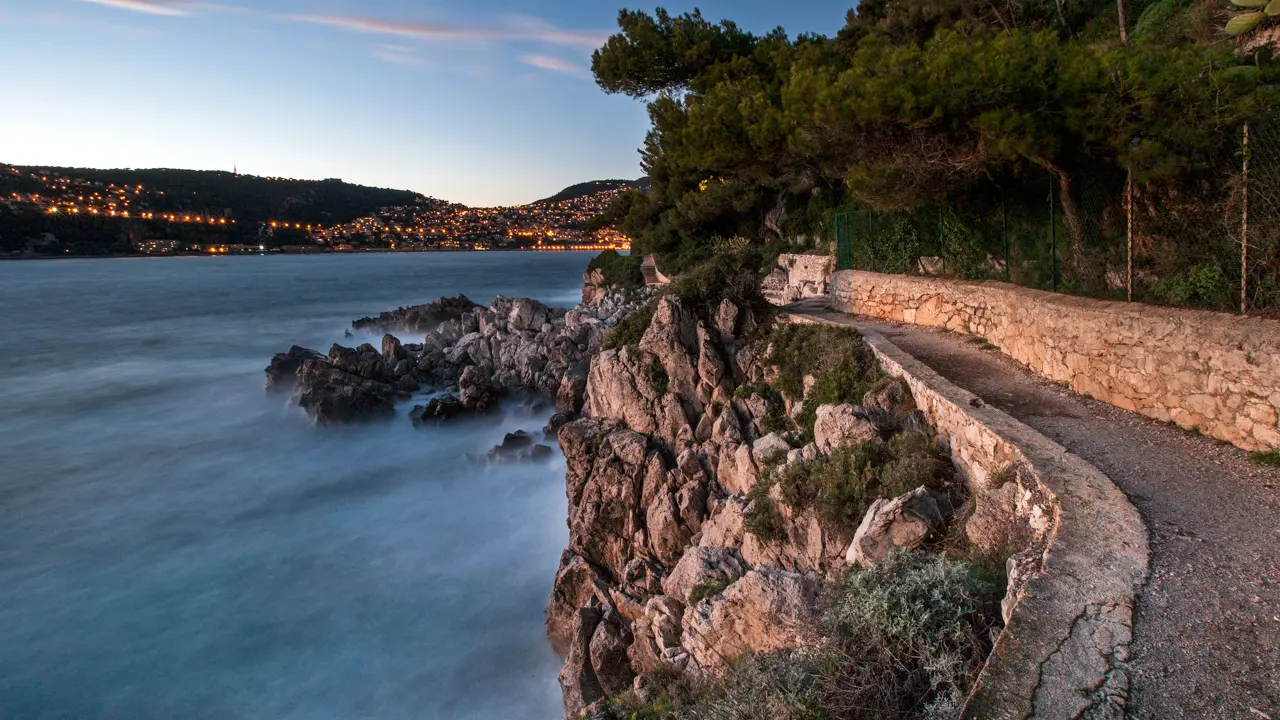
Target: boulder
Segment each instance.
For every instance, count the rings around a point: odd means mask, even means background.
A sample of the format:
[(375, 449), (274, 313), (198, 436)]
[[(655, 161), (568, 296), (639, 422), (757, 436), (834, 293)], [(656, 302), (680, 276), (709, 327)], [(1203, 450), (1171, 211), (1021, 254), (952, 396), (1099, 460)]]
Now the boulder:
[(867, 443), (883, 443), (876, 419), (872, 414), (857, 406), (847, 404), (838, 406), (826, 405), (817, 408), (814, 434), (816, 443), (819, 449), (826, 453), (843, 446)]
[(462, 413), (466, 409), (458, 398), (452, 395), (447, 394), (437, 398), (432, 399), (424, 406), (415, 406), (410, 413), (410, 418), (415, 426), (452, 419)]
[(918, 547), (936, 533), (942, 532), (945, 526), (945, 518), (941, 509), (942, 505), (932, 491), (925, 487), (920, 488), (892, 500), (880, 499), (873, 504), (864, 517), (846, 554), (847, 563), (871, 567), (880, 563), (894, 550), (899, 548), (912, 549)]
[(607, 580), (598, 570), (581, 557), (566, 549), (562, 555), (559, 569), (554, 580), (552, 593), (546, 611), (546, 632), (552, 648), (560, 655), (567, 654), (574, 632), (573, 624), (577, 610), (601, 598), (608, 598)]
[[(390, 334), (384, 334), (382, 341), (382, 347), (381, 352), (384, 362), (388, 365), (394, 367), (401, 367), (401, 363), (405, 363), (408, 359), (409, 355), (398, 338)], [(403, 373), (396, 372), (396, 376)], [(411, 362), (407, 366), (412, 367)]]
[(730, 548), (700, 547), (691, 547), (684, 554), (663, 582), (664, 593), (686, 605), (690, 604), (690, 593), (700, 585), (716, 583), (726, 586), (746, 574), (748, 568), (738, 551)]
[(572, 635), (568, 653), (559, 675), (559, 680), (562, 690), (566, 717), (577, 717), (589, 705), (605, 696), (590, 660), (590, 647), (593, 636), (602, 618), (601, 610), (593, 608), (581, 608), (574, 614)]
[(733, 339), (737, 327), (739, 314), (739, 308), (732, 302), (726, 298), (722, 301), (717, 313), (716, 320), (716, 328), (727, 341)]
[(550, 312), (546, 306), (535, 300), (524, 298), (513, 300), (506, 320), (511, 331), (530, 331), (534, 332), (541, 331), (543, 325), (547, 323), (550, 317)]
[(759, 471), (752, 455), (751, 446), (745, 444), (741, 445), (727, 444), (721, 448), (718, 465), (718, 481), (725, 491), (731, 494), (747, 495), (759, 477)]
[(749, 572), (721, 593), (685, 611), (682, 621), (682, 642), (697, 667), (713, 674), (724, 672), (732, 662), (747, 656), (770, 654), (797, 647), (808, 642), (807, 631), (815, 617), (819, 588), (817, 582), (803, 576), (763, 566)]
[(652, 355), (665, 374), (669, 391), (677, 395), (683, 401), (692, 405), (695, 411), (701, 411), (701, 404), (697, 399), (697, 391), (700, 378), (698, 371), (699, 349), (699, 331), (701, 324), (694, 313), (684, 307), (680, 300), (673, 296), (668, 295), (662, 297), (657, 303), (652, 322), (640, 340), (639, 349)]
[(578, 417), (572, 413), (559, 412), (552, 416), (548, 421), (544, 428), (544, 434), (548, 437), (553, 437), (557, 436), (560, 429), (571, 422), (575, 421)]
[(600, 686), (606, 695), (616, 695), (624, 692), (631, 688), (636, 674), (632, 669), (627, 655), (627, 650), (633, 642), (633, 635), (626, 622), (615, 613), (607, 610), (593, 633), (589, 647), (591, 665)]
[(589, 365), (578, 363), (571, 367), (560, 379), (556, 392), (556, 410), (565, 413), (576, 413), (581, 411), (584, 405), (587, 386)]
[(422, 334), (434, 330), (444, 322), (455, 319), (481, 307), (462, 295), (454, 297), (444, 297), (423, 305), (399, 308), (395, 311), (385, 312), (376, 317), (366, 317), (352, 323), (353, 329), (367, 331), (394, 331), (401, 330), (414, 334)]
[(393, 411), (396, 392), (392, 386), (340, 370), (324, 360), (308, 360), (303, 362), (298, 371), (300, 392), (298, 401), (300, 406), (305, 409), (312, 420), (318, 424), (343, 423), (380, 415), (390, 415)]
[(477, 412), (485, 412), (497, 406), (497, 393), (491, 384), (489, 374), (481, 367), (473, 365), (466, 368), (459, 379), (459, 398), (466, 409)]
[(752, 444), (752, 455), (758, 466), (766, 466), (776, 464), (785, 460), (788, 454), (792, 449), (789, 443), (776, 433), (771, 433)]
[(268, 389), (291, 389), (296, 385), (298, 372), (304, 361), (323, 360), (324, 356), (316, 351), (294, 345), (288, 352), (275, 354), (266, 370)]
[(658, 596), (650, 599), (645, 605), (644, 612), (632, 625), (634, 641), (628, 651), (628, 657), (634, 670), (640, 674), (649, 673), (661, 664), (667, 651), (681, 646), (682, 628), (682, 619), (685, 613), (684, 606), (675, 599), (665, 596)]
[(900, 379), (886, 379), (878, 384), (864, 395), (862, 403), (864, 408), (879, 410), (890, 418), (901, 417), (917, 409), (914, 397), (907, 383)]

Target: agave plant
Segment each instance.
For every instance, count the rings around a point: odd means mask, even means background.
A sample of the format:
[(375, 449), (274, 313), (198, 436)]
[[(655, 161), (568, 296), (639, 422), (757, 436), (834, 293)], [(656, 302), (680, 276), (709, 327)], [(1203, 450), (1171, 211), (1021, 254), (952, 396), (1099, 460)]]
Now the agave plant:
[(1280, 16), (1280, 0), (1232, 0), (1232, 4), (1241, 11), (1237, 12), (1225, 26), (1225, 30), (1227, 34), (1234, 37), (1243, 35), (1253, 31), (1265, 18)]

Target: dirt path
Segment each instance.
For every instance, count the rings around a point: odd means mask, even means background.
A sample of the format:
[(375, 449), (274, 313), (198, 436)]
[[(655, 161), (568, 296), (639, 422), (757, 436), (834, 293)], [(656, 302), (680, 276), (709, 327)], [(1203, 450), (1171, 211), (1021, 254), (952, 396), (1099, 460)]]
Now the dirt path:
[(871, 327), (940, 374), (1081, 456), (1114, 480), (1144, 515), (1152, 535), (1151, 575), (1137, 608), (1134, 643), (1129, 661), (1132, 679), (1128, 717), (1144, 720), (1280, 719), (1280, 472), (1258, 466), (1247, 454), (1233, 447), (1165, 425), (1076, 394), (1041, 378), (1000, 353), (965, 335), (838, 314), (807, 303), (795, 310), (828, 321)]

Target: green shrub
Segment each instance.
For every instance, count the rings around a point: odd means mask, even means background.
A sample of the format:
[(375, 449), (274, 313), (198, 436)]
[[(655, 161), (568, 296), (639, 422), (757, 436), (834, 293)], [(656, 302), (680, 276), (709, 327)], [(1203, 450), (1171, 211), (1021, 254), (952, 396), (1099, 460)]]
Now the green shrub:
[(719, 573), (714, 580), (696, 584), (690, 591), (688, 601), (689, 608), (696, 605), (704, 599), (718, 595), (726, 589), (732, 582), (731, 578), (723, 573)]
[(642, 258), (638, 256), (624, 256), (613, 250), (606, 250), (591, 260), (587, 268), (589, 272), (597, 269), (601, 271), (606, 285), (618, 287), (638, 287), (644, 284), (644, 278), (641, 269)]
[(834, 669), (823, 685), (824, 699), (830, 706), (871, 708), (915, 718), (948, 718), (956, 716), (990, 649), (992, 631), (998, 624), (1000, 595), (1004, 589), (976, 580), (966, 565), (918, 551), (895, 553), (874, 569), (852, 569), (828, 594), (821, 624), (837, 656)]
[(1232, 299), (1230, 286), (1220, 267), (1215, 264), (1201, 264), (1192, 267), (1177, 275), (1157, 283), (1153, 289), (1156, 295), (1163, 301), (1173, 305), (1186, 306), (1190, 305), (1209, 308), (1224, 308), (1230, 306)]
[(726, 677), (705, 689), (695, 709), (680, 715), (684, 718), (706, 718), (718, 720), (828, 720), (831, 716), (823, 704), (818, 692), (817, 682), (820, 677), (820, 667), (799, 651), (746, 659), (736, 664)]
[(753, 383), (740, 386), (735, 390), (734, 397), (739, 400), (747, 400), (756, 395), (760, 395), (766, 402), (766, 414), (759, 424), (764, 434), (777, 433), (785, 435), (794, 429), (794, 425), (786, 415), (786, 404), (781, 394), (770, 385), (763, 383)]
[(751, 248), (716, 252), (702, 263), (680, 276), (674, 283), (674, 293), (686, 307), (692, 310), (705, 320), (715, 317), (723, 300), (727, 299), (742, 308), (755, 309), (764, 305), (760, 290), (762, 277), (760, 253)]
[(606, 336), (603, 345), (604, 349), (620, 349), (627, 346), (633, 347), (637, 346), (650, 324), (656, 309), (656, 303), (650, 303), (626, 317)]
[(765, 361), (778, 373), (773, 386), (783, 394), (797, 400), (804, 396), (804, 377), (813, 375), (815, 382), (805, 402), (804, 411), (797, 420), (801, 428), (812, 432), (818, 406), (830, 404), (857, 403), (883, 376), (873, 354), (854, 329), (828, 326), (784, 324), (774, 327), (769, 338), (769, 354)]
[(1253, 452), (1252, 457), (1257, 463), (1274, 467), (1280, 467), (1280, 450)]
[(770, 494), (772, 483), (767, 477), (761, 477), (748, 493), (749, 509), (745, 518), (744, 526), (747, 532), (766, 542), (779, 541), (785, 538), (782, 516)]

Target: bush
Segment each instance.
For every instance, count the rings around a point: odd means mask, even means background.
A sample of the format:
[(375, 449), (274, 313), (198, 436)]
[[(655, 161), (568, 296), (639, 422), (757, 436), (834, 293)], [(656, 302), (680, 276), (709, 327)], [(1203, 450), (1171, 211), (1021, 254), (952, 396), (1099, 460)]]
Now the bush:
[(705, 718), (717, 720), (826, 720), (831, 717), (823, 705), (817, 689), (821, 668), (798, 652), (751, 658), (738, 663), (724, 679), (706, 689), (696, 708), (681, 715), (686, 718)]
[(690, 591), (688, 601), (688, 606), (692, 607), (696, 605), (704, 599), (718, 595), (726, 589), (733, 582), (727, 574), (719, 573), (714, 580), (696, 584)]
[(1232, 303), (1231, 288), (1220, 267), (1215, 264), (1201, 264), (1192, 267), (1177, 275), (1157, 283), (1153, 289), (1156, 295), (1163, 301), (1174, 305), (1185, 306), (1191, 305), (1210, 308), (1226, 308)]
[(1262, 451), (1252, 453), (1252, 457), (1258, 464), (1267, 465), (1280, 468), (1280, 450), (1272, 450), (1270, 451)]
[(621, 321), (605, 338), (603, 345), (604, 349), (618, 349), (629, 346), (633, 347), (637, 346), (650, 325), (656, 309), (656, 303), (650, 303), (644, 307), (634, 312)]
[(642, 258), (638, 256), (624, 256), (613, 250), (606, 250), (591, 260), (587, 268), (588, 272), (596, 270), (601, 270), (606, 285), (618, 287), (638, 287), (644, 284), (644, 279), (641, 269)]
[(760, 290), (762, 278), (760, 253), (751, 248), (719, 251), (705, 261), (679, 277), (674, 284), (674, 293), (686, 307), (691, 309), (706, 321), (715, 317), (723, 300), (727, 299), (744, 309), (759, 309), (764, 304)]
[(831, 710), (866, 708), (914, 718), (948, 718), (956, 716), (991, 647), (992, 630), (998, 626), (1000, 589), (975, 579), (966, 565), (922, 552), (896, 552), (874, 569), (853, 569), (828, 594), (821, 628), (831, 641), (836, 667), (822, 683), (824, 699)]
[(749, 508), (744, 521), (745, 530), (763, 541), (769, 542), (784, 540), (783, 518), (770, 494), (773, 483), (766, 477), (761, 477), (748, 493)]
[(779, 325), (774, 327), (769, 339), (769, 354), (765, 362), (778, 373), (773, 385), (783, 394), (797, 400), (804, 396), (804, 377), (813, 376), (816, 381), (806, 399), (804, 411), (797, 423), (811, 433), (819, 405), (861, 402), (863, 396), (884, 377), (873, 355), (856, 330), (829, 326), (805, 325)]

